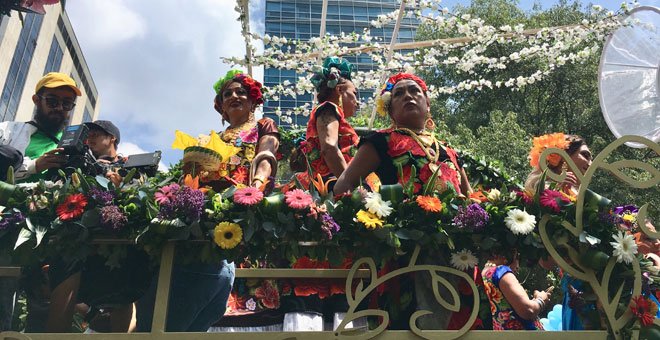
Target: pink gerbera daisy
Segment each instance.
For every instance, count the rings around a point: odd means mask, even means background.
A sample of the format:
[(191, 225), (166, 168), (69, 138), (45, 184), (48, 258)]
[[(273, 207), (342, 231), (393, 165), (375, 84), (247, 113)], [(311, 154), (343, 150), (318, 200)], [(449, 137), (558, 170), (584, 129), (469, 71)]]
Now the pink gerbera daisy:
[(246, 188), (237, 189), (234, 194), (234, 202), (244, 205), (250, 206), (254, 205), (258, 203), (262, 200), (264, 196), (262, 192), (258, 189), (254, 187), (244, 187)]
[(540, 202), (541, 206), (549, 208), (555, 212), (555, 213), (559, 213), (561, 209), (560, 202), (564, 203), (570, 203), (570, 200), (564, 195), (561, 192), (549, 189), (545, 189), (540, 197)]
[(285, 201), (290, 208), (297, 209), (306, 209), (312, 204), (313, 200), (311, 195), (307, 193), (300, 189), (289, 190), (285, 195)]

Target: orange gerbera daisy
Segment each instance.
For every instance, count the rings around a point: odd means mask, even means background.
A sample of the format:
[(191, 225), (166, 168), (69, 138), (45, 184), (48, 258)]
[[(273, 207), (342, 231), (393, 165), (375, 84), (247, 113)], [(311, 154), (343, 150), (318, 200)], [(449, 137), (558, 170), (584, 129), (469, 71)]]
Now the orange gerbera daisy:
[(437, 197), (431, 196), (417, 196), (416, 201), (420, 207), (424, 210), (428, 212), (440, 212), (442, 209), (442, 203)]
[[(538, 167), (540, 155), (548, 148), (554, 148), (565, 149), (569, 146), (569, 142), (566, 139), (566, 135), (560, 132), (557, 133), (548, 134), (533, 138), (533, 146), (529, 155), (531, 167)], [(549, 155), (547, 160), (550, 165), (554, 167), (558, 166), (561, 162), (561, 158), (557, 153)]]
[(483, 203), (488, 201), (488, 199), (486, 195), (481, 191), (477, 191), (469, 194), (469, 198), (477, 200), (479, 203)]

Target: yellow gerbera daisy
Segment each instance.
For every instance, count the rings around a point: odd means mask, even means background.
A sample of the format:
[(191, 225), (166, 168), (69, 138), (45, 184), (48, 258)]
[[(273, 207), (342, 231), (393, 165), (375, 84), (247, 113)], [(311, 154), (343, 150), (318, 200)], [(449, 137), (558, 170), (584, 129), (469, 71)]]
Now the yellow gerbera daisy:
[(224, 221), (226, 222), (219, 222), (214, 229), (214, 241), (220, 248), (225, 249), (233, 249), (241, 242), (243, 234), (242, 229), (239, 224), (234, 223)]
[(367, 229), (374, 229), (378, 227), (382, 227), (383, 226), (383, 222), (377, 215), (364, 210), (360, 210), (356, 215), (357, 219), (357, 221), (364, 224)]

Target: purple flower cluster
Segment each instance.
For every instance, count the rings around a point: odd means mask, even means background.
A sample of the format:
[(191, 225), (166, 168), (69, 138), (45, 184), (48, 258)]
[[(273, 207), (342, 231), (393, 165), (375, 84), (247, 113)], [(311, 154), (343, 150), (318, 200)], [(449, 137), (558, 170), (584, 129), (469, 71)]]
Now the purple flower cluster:
[(4, 230), (8, 228), (13, 225), (16, 225), (21, 223), (25, 220), (25, 216), (19, 211), (15, 211), (15, 212), (7, 214), (1, 214), (3, 215), (1, 219), (0, 220), (0, 230)]
[(331, 240), (334, 234), (340, 231), (340, 227), (336, 222), (330, 214), (324, 213), (322, 216), (321, 225), (321, 229), (325, 234), (327, 238), (327, 239)]
[(97, 188), (93, 188), (89, 190), (88, 195), (91, 198), (99, 205), (103, 206), (112, 204), (113, 199), (114, 200), (115, 196), (113, 192), (109, 191), (102, 190)]
[(613, 213), (620, 216), (626, 213), (634, 214), (638, 213), (639, 210), (637, 206), (633, 205), (626, 205), (622, 206), (619, 206), (615, 208), (614, 207)]
[(453, 224), (460, 228), (465, 228), (476, 231), (484, 228), (489, 220), (489, 216), (487, 212), (477, 203), (473, 203), (467, 207), (459, 207), (457, 215), (453, 218)]
[(174, 190), (170, 185), (167, 192), (162, 198), (160, 202), (160, 217), (168, 219), (175, 218), (180, 214), (189, 220), (194, 220), (199, 219), (204, 207), (204, 193), (198, 190), (185, 186), (179, 187), (177, 184), (178, 190)]
[(119, 231), (128, 223), (128, 219), (118, 207), (114, 205), (108, 205), (110, 206), (105, 206), (100, 209), (101, 217), (101, 224), (104, 228), (109, 229), (113, 231)]

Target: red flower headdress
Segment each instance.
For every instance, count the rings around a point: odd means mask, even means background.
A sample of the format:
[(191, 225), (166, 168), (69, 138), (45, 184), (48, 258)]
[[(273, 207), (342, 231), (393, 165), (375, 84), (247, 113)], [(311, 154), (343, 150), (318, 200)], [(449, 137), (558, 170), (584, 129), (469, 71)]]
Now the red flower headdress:
[(387, 112), (391, 99), (391, 92), (396, 83), (402, 80), (406, 79), (415, 81), (421, 88), (425, 94), (428, 92), (428, 88), (425, 82), (420, 78), (412, 74), (406, 73), (398, 73), (388, 79), (386, 83), (383, 85), (379, 95), (376, 100), (376, 104), (377, 106), (376, 111), (382, 116), (386, 116)]
[(213, 87), (216, 93), (216, 94), (220, 94), (223, 88), (231, 82), (236, 81), (240, 83), (247, 89), (248, 95), (256, 104), (261, 104), (264, 102), (263, 97), (263, 91), (261, 83), (245, 73), (241, 70), (230, 70), (224, 77), (220, 79), (215, 83)]

